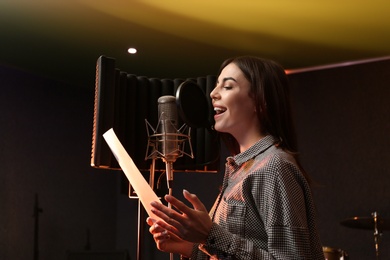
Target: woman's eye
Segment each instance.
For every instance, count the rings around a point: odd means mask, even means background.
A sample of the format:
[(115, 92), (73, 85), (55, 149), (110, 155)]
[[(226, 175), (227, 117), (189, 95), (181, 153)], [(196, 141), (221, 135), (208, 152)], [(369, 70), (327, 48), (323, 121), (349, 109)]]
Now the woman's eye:
[(229, 90), (232, 89), (232, 86), (227, 85), (222, 88)]

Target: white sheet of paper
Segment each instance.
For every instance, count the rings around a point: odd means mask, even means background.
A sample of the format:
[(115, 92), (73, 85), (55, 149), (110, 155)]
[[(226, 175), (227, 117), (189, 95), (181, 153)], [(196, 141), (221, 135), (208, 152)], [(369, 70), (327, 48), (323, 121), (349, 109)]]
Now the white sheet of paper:
[(158, 197), (151, 188), (134, 163), (132, 159), (128, 154), (120, 142), (115, 133), (112, 128), (102, 135), (105, 139), (123, 171), (137, 194), (142, 204), (149, 216), (157, 220), (159, 218), (151, 212), (151, 207), (150, 203), (153, 201), (157, 201), (161, 203)]

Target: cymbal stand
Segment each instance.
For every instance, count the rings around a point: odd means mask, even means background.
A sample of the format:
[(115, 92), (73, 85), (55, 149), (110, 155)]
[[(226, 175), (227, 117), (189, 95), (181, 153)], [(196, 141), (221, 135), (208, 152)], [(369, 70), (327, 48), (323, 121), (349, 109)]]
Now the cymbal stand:
[(380, 260), (379, 259), (379, 245), (382, 234), (381, 230), (379, 230), (378, 225), (378, 216), (377, 212), (373, 212), (372, 215), (374, 222), (374, 243), (375, 245), (376, 259)]

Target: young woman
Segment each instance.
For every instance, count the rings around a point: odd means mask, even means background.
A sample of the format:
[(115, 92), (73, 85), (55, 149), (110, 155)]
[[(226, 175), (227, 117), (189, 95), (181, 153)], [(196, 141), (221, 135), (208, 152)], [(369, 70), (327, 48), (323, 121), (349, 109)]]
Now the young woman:
[(153, 211), (161, 220), (147, 219), (150, 229), (158, 248), (165, 252), (175, 253), (191, 259), (285, 259), (325, 259), (316, 226), (315, 211), (308, 178), (298, 159), (296, 139), (291, 116), (288, 83), (283, 67), (272, 61), (248, 56), (227, 59), (221, 67), (215, 89), (210, 94), (215, 112), (215, 130), (220, 132), (232, 155), (227, 159), (224, 179), (221, 192), (209, 214), (196, 195), (183, 190), (184, 197), (193, 205), (192, 209), (171, 195), (164, 197), (178, 211), (169, 208), (160, 203), (152, 203)]

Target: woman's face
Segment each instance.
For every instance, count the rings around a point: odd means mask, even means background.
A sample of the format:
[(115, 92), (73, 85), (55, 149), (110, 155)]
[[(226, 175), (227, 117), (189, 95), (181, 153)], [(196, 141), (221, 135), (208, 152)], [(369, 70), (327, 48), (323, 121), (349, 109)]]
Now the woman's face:
[(216, 86), (210, 95), (213, 101), (215, 125), (214, 128), (218, 131), (232, 134), (236, 138), (242, 135), (258, 126), (254, 99), (250, 95), (250, 82), (245, 77), (243, 73), (235, 63), (230, 63), (222, 70), (217, 80)]

